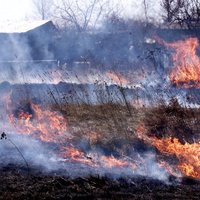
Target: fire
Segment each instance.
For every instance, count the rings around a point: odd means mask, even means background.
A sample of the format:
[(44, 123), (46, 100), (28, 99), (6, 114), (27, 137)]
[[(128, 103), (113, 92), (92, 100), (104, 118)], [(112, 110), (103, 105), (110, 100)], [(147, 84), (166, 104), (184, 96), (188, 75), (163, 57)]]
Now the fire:
[(50, 72), (51, 75), (48, 77), (50, 77), (49, 80), (50, 78), (50, 83), (55, 84), (57, 84), (62, 81), (63, 82), (64, 82), (63, 75), (63, 73), (61, 71), (57, 70), (55, 71)]
[(166, 169), (167, 172), (172, 175), (178, 178), (181, 178), (182, 176), (181, 172), (180, 171), (177, 167), (176, 165), (169, 164), (168, 162), (163, 160), (159, 160), (159, 163), (160, 167)]
[[(88, 165), (92, 167), (96, 167), (115, 168), (130, 167), (133, 171), (137, 166), (132, 162), (120, 158), (116, 158), (113, 156), (109, 156), (101, 155), (93, 153), (89, 156), (78, 148), (74, 147), (72, 143), (70, 143), (69, 136), (66, 135), (68, 128), (67, 123), (65, 118), (56, 112), (44, 109), (43, 109), (38, 105), (31, 103), (31, 108), (33, 112), (32, 113), (21, 111), (17, 114), (17, 116), (13, 114), (9, 114), (9, 121), (12, 126), (19, 134), (30, 135), (41, 140), (41, 141), (55, 143), (58, 147), (58, 153), (59, 157), (63, 158), (67, 162), (75, 162)], [(88, 138), (91, 145), (96, 142), (99, 133), (93, 132), (88, 133), (89, 138)]]
[(83, 152), (71, 145), (71, 146), (66, 147), (62, 147), (61, 150), (60, 156), (65, 159), (68, 159), (70, 162), (73, 161), (89, 165), (93, 165), (93, 163), (91, 159), (92, 158), (87, 157), (84, 152)]
[(127, 85), (128, 84), (128, 80), (125, 79), (121, 74), (113, 72), (114, 71), (108, 71), (107, 73), (106, 71), (106, 76), (114, 83), (120, 85)]
[(175, 52), (172, 57), (174, 65), (174, 67), (171, 72), (170, 71), (169, 77), (172, 83), (174, 83), (177, 87), (190, 88), (194, 87), (199, 88), (200, 88), (200, 58), (197, 56), (196, 51), (199, 45), (198, 39), (196, 38), (189, 38), (185, 40), (172, 43), (163, 43), (168, 47), (172, 48), (176, 51)]
[(180, 163), (178, 164), (178, 168), (180, 169), (182, 173), (188, 176), (194, 177), (196, 178), (200, 178), (200, 143), (192, 143), (194, 144), (185, 143), (184, 145), (179, 142), (178, 139), (167, 138), (163, 140), (158, 140), (154, 138), (153, 140), (152, 138), (152, 145), (156, 147), (160, 152), (165, 154), (176, 155)]
[(93, 153), (87, 155), (85, 153), (71, 145), (72, 146), (62, 147), (61, 150), (60, 156), (66, 160), (67, 161), (72, 162), (72, 161), (88, 165), (92, 167), (102, 167), (111, 169), (114, 168), (129, 168), (133, 170), (135, 170), (137, 167), (138, 166), (134, 163), (124, 159), (120, 158), (115, 158), (114, 156), (110, 156), (100, 155)]
[[(141, 124), (138, 128), (137, 130), (137, 134), (138, 138), (139, 138), (150, 144), (158, 149), (161, 153), (169, 155), (175, 155), (180, 163), (176, 166), (184, 175), (189, 176), (196, 178), (200, 178), (200, 142), (191, 144), (188, 143), (182, 144), (177, 140), (179, 139), (173, 139), (170, 137), (162, 139), (158, 139), (154, 137), (149, 137), (146, 135), (146, 131), (144, 125)], [(171, 168), (170, 171), (172, 171)]]
[(109, 168), (128, 168), (134, 171), (135, 170), (136, 170), (141, 163), (140, 164), (139, 160), (134, 162), (131, 160), (131, 161), (121, 158), (116, 158), (113, 156), (101, 156), (100, 159), (101, 165), (103, 164), (104, 167)]
[(67, 137), (66, 132), (67, 134), (67, 123), (65, 118), (56, 112), (48, 110), (44, 110), (40, 108), (40, 106), (35, 104), (31, 104), (31, 107), (33, 111), (34, 115), (26, 112), (21, 111), (16, 118), (13, 113), (9, 115), (9, 120), (12, 126), (16, 129), (18, 133), (28, 135), (32, 135), (37, 138), (45, 142), (57, 142), (61, 143), (65, 141)]
[[(136, 156), (134, 160), (129, 157), (125, 157), (122, 155), (118, 157), (110, 156), (106, 156), (99, 153), (94, 149), (86, 153), (73, 145), (73, 139), (68, 134), (68, 125), (66, 119), (61, 115), (57, 112), (42, 108), (38, 105), (32, 103), (30, 104), (31, 112), (21, 110), (14, 114), (9, 113), (9, 121), (16, 132), (20, 134), (29, 135), (38, 139), (44, 142), (50, 142), (56, 144), (58, 152), (57, 154), (67, 162), (75, 162), (87, 165), (94, 168), (101, 167), (110, 169), (117, 168), (129, 169), (133, 171), (137, 170), (141, 166), (145, 164), (145, 160)], [(144, 142), (153, 146), (160, 152), (167, 155), (176, 156), (178, 164), (171, 165), (163, 161), (159, 161), (160, 167), (164, 167), (168, 172), (174, 175), (179, 176), (179, 172), (184, 175), (193, 177), (200, 178), (200, 142), (191, 144), (188, 143), (182, 144), (177, 139), (173, 139), (170, 137), (162, 139), (159, 139), (155, 137), (148, 137), (146, 128), (144, 124), (140, 124), (137, 129), (136, 133), (138, 138), (144, 141)], [(95, 144), (100, 136), (98, 133), (92, 131), (88, 133), (88, 140), (91, 146)]]
[(101, 156), (101, 157), (100, 159), (103, 164), (104, 162), (104, 164), (107, 168), (120, 167), (127, 167), (129, 164), (127, 161), (118, 159), (112, 156)]

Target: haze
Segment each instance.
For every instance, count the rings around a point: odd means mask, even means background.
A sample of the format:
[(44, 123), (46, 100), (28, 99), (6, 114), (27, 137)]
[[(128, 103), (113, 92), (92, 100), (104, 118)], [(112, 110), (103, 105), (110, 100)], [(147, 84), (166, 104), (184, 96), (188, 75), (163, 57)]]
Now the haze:
[[(32, 0), (0, 0), (0, 21), (7, 21), (5, 20), (13, 21), (17, 21), (36, 18), (35, 17), (34, 9), (33, 7)], [(136, 17), (136, 18), (143, 15), (144, 14), (142, 10), (141, 11), (143, 4), (143, 0), (125, 0), (127, 1), (112, 0), (114, 5), (115, 3), (119, 3), (121, 5), (119, 6), (122, 11), (124, 16), (132, 17)], [(148, 0), (147, 2), (149, 6), (149, 15), (154, 15), (155, 17), (155, 9), (157, 12), (159, 8), (159, 1), (153, 0)], [(159, 15), (158, 11), (157, 15)]]

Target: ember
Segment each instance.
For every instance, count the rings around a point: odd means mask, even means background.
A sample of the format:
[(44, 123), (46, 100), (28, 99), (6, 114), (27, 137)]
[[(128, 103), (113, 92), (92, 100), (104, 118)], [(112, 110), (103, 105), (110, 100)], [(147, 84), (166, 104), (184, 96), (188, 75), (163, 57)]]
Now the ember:
[(106, 164), (104, 165), (108, 167), (108, 168), (119, 167), (123, 167), (127, 166), (126, 167), (128, 166), (128, 162), (125, 162), (127, 161), (117, 159), (112, 156), (108, 157), (106, 156), (102, 156), (101, 159), (102, 162)]
[(108, 71), (107, 73), (106, 71), (106, 76), (115, 84), (117, 84), (121, 86), (122, 85), (127, 85), (128, 84), (128, 80), (124, 78), (121, 74), (113, 72), (114, 71)]

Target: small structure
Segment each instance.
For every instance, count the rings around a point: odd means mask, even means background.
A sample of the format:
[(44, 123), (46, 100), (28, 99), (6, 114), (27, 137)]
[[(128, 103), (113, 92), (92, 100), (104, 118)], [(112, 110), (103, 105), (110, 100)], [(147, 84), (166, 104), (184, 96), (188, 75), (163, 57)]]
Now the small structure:
[(55, 33), (56, 29), (52, 21), (41, 20), (39, 21), (28, 21), (11, 23), (11, 22), (0, 24), (0, 62), (16, 61), (33, 60), (37, 60), (52, 59), (53, 54), (54, 38)]

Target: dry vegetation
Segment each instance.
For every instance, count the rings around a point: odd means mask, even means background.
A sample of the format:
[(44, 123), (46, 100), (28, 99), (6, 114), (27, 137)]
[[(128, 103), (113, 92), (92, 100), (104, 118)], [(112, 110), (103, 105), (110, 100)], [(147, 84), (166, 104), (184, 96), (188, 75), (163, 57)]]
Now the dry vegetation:
[(62, 112), (66, 118), (69, 124), (70, 129), (78, 139), (85, 137), (95, 139), (94, 143), (110, 144), (114, 141), (118, 140), (135, 141), (136, 139), (135, 132), (139, 124), (143, 123), (145, 126), (150, 137), (151, 136), (155, 136), (159, 138), (169, 137), (176, 138), (183, 144), (186, 142), (192, 143), (199, 139), (199, 124), (200, 110), (197, 108), (188, 108), (181, 106), (178, 102), (176, 98), (172, 98), (169, 103), (160, 102), (157, 106), (152, 107), (148, 107), (136, 108), (130, 106), (130, 111), (126, 106), (114, 104), (112, 103), (108, 104), (96, 105), (62, 105), (62, 110), (56, 106), (52, 106), (56, 109)]
[[(106, 151), (116, 155), (120, 155), (122, 151), (124, 152), (128, 150), (131, 146), (132, 142), (136, 142), (135, 134), (134, 133), (134, 129), (138, 123), (138, 117), (132, 117), (138, 115), (137, 110), (132, 107), (131, 108), (132, 115), (131, 116), (126, 106), (114, 104), (90, 105), (84, 105), (62, 105), (62, 112), (66, 118), (69, 126), (70, 132), (72, 132), (74, 136), (74, 140), (81, 141), (81, 140), (88, 141), (90, 147), (98, 146)], [(61, 109), (56, 106), (54, 106), (54, 109)]]
[[(74, 144), (87, 141), (87, 148), (101, 148), (105, 154), (111, 154), (116, 157), (124, 155), (129, 156), (134, 149), (140, 151), (147, 150), (152, 147), (145, 144), (138, 139), (136, 134), (136, 130), (139, 124), (144, 123), (150, 138), (152, 135), (159, 138), (170, 136), (178, 138), (183, 143), (186, 141), (192, 143), (198, 136), (200, 110), (196, 108), (187, 108), (180, 105), (176, 99), (171, 99), (170, 103), (168, 104), (162, 102), (158, 105), (154, 107), (148, 107), (136, 108), (132, 106), (122, 105), (111, 103), (98, 105), (80, 104), (65, 104), (61, 105), (55, 104), (51, 106), (53, 110), (61, 112), (68, 122), (69, 130), (74, 136)], [(19, 167), (21, 166), (12, 165), (1, 169), (0, 182), (0, 199), (93, 199), (188, 199), (198, 199), (199, 195), (199, 181), (194, 179), (184, 179), (187, 181), (179, 184), (172, 178), (171, 186), (159, 181), (146, 178), (136, 177), (132, 178), (128, 177), (113, 180), (107, 177), (88, 177), (73, 179), (69, 177), (55, 176), (57, 172), (46, 175), (35, 169), (31, 169), (28, 175), (26, 169)], [(22, 103), (25, 107), (19, 109), (29, 110), (29, 104)]]
[(172, 98), (169, 104), (167, 105), (166, 103), (162, 102), (159, 106), (152, 108), (147, 109), (145, 113), (144, 121), (146, 126), (148, 129), (148, 133), (153, 134), (160, 138), (168, 136), (170, 136), (173, 138), (178, 138), (181, 143), (183, 144), (186, 142), (192, 143), (196, 141), (195, 140), (199, 139), (199, 126), (200, 110), (197, 108), (192, 108), (182, 107), (178, 102), (176, 98)]

